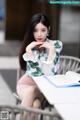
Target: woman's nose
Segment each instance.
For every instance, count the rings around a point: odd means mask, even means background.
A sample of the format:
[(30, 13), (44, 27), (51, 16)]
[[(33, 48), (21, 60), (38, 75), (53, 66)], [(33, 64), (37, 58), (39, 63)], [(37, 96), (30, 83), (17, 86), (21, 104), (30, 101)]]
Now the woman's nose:
[(41, 32), (38, 32), (38, 36), (41, 36)]

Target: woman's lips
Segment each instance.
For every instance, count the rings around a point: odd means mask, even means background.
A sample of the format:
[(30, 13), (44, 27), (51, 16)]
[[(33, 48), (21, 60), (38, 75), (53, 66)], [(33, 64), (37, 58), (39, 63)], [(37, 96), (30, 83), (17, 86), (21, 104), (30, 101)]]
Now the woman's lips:
[(37, 38), (37, 40), (42, 41), (42, 38)]

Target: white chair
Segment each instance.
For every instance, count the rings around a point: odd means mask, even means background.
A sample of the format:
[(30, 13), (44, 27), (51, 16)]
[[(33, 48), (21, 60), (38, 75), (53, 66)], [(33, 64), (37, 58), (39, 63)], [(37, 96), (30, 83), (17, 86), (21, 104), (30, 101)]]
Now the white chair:
[[(42, 120), (41, 117), (42, 115), (44, 119), (45, 120), (63, 120), (59, 117), (57, 117), (61, 119), (56, 119), (57, 114), (55, 112), (51, 112), (39, 109), (36, 109), (28, 107), (27, 108), (25, 107), (14, 105), (0, 105), (0, 120), (33, 120), (31, 118), (31, 114), (34, 114), (35, 116), (35, 120)], [(24, 119), (24, 113), (26, 113), (26, 117)], [(27, 118), (29, 119), (26, 119)]]
[(76, 57), (63, 55), (60, 57), (60, 66), (59, 73), (62, 74), (66, 73), (68, 71), (74, 71), (79, 73), (80, 71), (80, 59)]

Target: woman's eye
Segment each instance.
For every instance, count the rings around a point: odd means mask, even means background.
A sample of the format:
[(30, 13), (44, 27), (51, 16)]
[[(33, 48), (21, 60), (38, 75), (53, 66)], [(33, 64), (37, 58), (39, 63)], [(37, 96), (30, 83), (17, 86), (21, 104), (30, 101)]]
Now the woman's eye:
[(47, 30), (44, 29), (41, 31), (45, 32)]
[[(40, 30), (34, 29), (34, 32), (40, 32), (38, 31)], [(40, 29), (41, 32), (45, 32), (47, 30), (43, 29), (41, 31)]]

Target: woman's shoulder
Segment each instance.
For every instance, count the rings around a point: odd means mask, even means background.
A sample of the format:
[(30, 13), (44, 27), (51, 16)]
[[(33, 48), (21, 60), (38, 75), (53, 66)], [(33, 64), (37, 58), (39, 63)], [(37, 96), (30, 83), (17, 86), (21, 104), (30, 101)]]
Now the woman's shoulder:
[(49, 41), (50, 43), (55, 45), (58, 44), (59, 44), (61, 47), (63, 43), (61, 43), (63, 42), (59, 40), (55, 40), (47, 39), (48, 43)]

